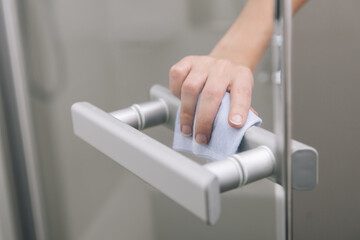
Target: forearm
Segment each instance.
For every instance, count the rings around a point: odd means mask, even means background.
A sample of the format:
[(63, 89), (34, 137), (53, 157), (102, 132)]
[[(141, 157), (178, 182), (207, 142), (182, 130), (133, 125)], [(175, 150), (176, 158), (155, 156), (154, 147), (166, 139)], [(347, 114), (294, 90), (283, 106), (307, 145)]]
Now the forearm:
[[(227, 59), (237, 65), (243, 65), (248, 67), (254, 71), (260, 59), (267, 47), (272, 35), (274, 11), (274, 0), (249, 0), (239, 16), (224, 36), (215, 47), (210, 54), (210, 56)], [(307, 0), (293, 0), (293, 13), (300, 9), (301, 7)]]

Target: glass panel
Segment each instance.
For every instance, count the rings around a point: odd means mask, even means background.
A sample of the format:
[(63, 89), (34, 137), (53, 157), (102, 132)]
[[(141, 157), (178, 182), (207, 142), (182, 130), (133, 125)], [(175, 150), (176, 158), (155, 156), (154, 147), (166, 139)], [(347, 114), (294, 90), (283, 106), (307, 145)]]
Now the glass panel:
[[(174, 239), (281, 239), (284, 233), (283, 216), (284, 192), (281, 186), (266, 179), (222, 195), (222, 214), (219, 223), (213, 227), (208, 227), (193, 216), (87, 144), (74, 136), (71, 122), (70, 107), (74, 102), (87, 101), (107, 111), (117, 110), (138, 102), (146, 101), (150, 87), (154, 84), (168, 85), (168, 69), (185, 55), (208, 54), (242, 9), (246, 1), (222, 0), (171, 0), (131, 1), (122, 0), (88, 1), (54, 0), (50, 1), (28, 0), (20, 5), (32, 109), (43, 181), (50, 239)], [(259, 112), (263, 122), (263, 128), (273, 131), (273, 86), (271, 78), (272, 67), (271, 54), (266, 52), (255, 73), (255, 83), (252, 106)], [(172, 132), (162, 127), (155, 127), (144, 132), (168, 145), (172, 142)]]

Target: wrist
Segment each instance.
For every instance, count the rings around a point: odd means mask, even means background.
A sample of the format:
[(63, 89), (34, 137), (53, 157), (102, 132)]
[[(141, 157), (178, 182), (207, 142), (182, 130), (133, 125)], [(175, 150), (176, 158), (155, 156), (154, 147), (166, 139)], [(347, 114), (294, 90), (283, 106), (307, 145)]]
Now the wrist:
[(235, 49), (231, 48), (231, 46), (226, 44), (220, 44), (220, 43), (210, 52), (209, 56), (219, 59), (225, 59), (231, 62), (232, 64), (242, 66), (248, 67), (252, 72), (255, 70), (257, 63), (258, 62), (254, 60), (254, 56), (248, 56), (244, 53)]

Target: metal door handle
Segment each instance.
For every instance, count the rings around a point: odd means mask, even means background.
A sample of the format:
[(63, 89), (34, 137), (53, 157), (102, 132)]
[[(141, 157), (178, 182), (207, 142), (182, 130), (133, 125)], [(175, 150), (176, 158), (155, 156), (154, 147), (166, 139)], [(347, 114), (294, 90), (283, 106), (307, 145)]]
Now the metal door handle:
[[(71, 110), (73, 122), (74, 133), (88, 143), (166, 195), (197, 216), (208, 224), (215, 224), (220, 214), (220, 193), (239, 187), (254, 181), (268, 177), (275, 180), (277, 169), (274, 155), (275, 147), (275, 135), (261, 128), (253, 127), (248, 130), (241, 145), (242, 152), (216, 162), (201, 165), (177, 152), (137, 130), (160, 124), (166, 124), (169, 128), (173, 129), (177, 111), (180, 101), (166, 88), (156, 85), (151, 88), (150, 93), (151, 102), (136, 104), (128, 108), (110, 113), (105, 112), (87, 102), (74, 103)], [(293, 189), (309, 190), (317, 185), (317, 171), (318, 159), (316, 150), (299, 142), (293, 141), (293, 168), (294, 174)]]

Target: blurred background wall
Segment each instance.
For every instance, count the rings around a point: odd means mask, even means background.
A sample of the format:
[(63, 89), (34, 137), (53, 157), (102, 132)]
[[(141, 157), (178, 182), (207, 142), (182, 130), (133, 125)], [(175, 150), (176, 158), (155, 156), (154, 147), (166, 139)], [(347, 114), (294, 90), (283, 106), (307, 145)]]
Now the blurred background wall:
[(294, 137), (313, 146), (319, 151), (320, 162), (319, 186), (312, 192), (295, 192), (294, 196), (295, 202), (294, 210), (295, 222), (295, 239), (360, 239), (360, 193), (359, 189), (360, 177), (358, 170), (360, 166), (360, 150), (359, 146), (360, 125), (360, 93), (360, 16), (357, 11), (360, 7), (360, 2), (355, 0), (339, 1), (316, 0), (308, 2), (306, 6), (295, 16), (293, 43), (293, 131)]

